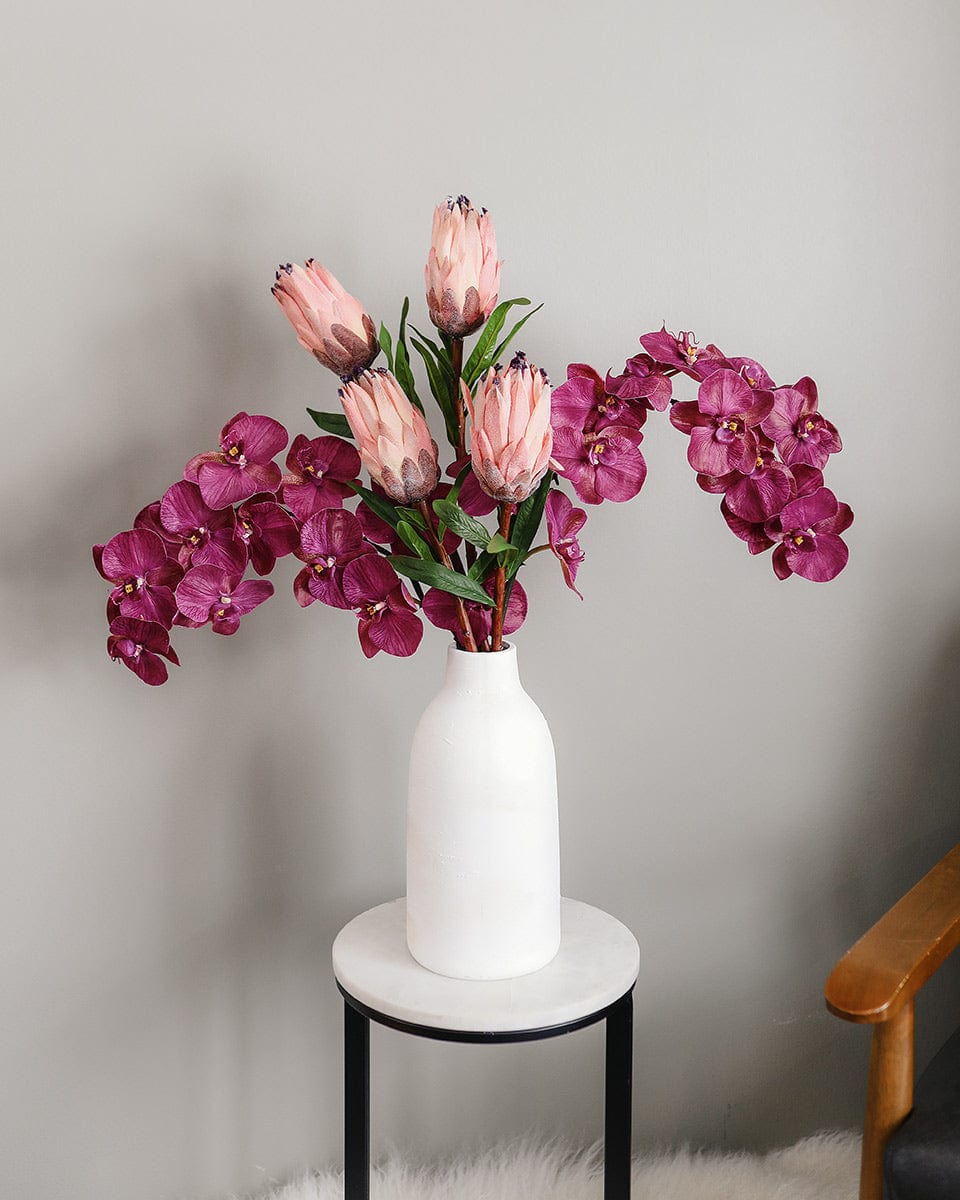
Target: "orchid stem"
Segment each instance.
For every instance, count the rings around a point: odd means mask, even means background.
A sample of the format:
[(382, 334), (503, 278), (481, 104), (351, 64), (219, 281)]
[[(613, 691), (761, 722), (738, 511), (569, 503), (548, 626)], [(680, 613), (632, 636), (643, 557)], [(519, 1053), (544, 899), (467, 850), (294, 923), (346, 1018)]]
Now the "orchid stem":
[[(500, 651), (502, 646), (506, 583), (506, 570), (502, 561), (498, 563), (495, 578), (495, 605), (493, 617), (491, 651)], [(514, 504), (501, 504), (499, 531), (504, 540), (508, 540), (510, 527), (514, 509)]]
[[(454, 570), (450, 557), (438, 536), (433, 523), (433, 517), (426, 500), (420, 500), (418, 507), (425, 521), (427, 535), (431, 545), (443, 565), (450, 570)], [(458, 621), (461, 628), (461, 639), (465, 650), (477, 653), (478, 647), (469, 620), (465, 604), (462, 598), (454, 596)]]

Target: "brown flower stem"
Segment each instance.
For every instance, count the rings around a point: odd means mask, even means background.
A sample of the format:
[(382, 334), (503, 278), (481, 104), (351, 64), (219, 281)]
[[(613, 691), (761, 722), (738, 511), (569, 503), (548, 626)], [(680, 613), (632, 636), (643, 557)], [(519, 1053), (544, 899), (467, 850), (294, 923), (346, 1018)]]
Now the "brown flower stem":
[(457, 460), (465, 458), (465, 410), (460, 387), (460, 382), (462, 371), (464, 346), (462, 338), (454, 337), (452, 343), (452, 363), (454, 375), (454, 401), (457, 407), (458, 425)]
[[(495, 604), (492, 628), (492, 651), (498, 651), (502, 649), (506, 582), (506, 572), (505, 567), (501, 561), (497, 568), (495, 578)], [(500, 506), (500, 523), (499, 530), (500, 534), (505, 540), (509, 540), (509, 531), (515, 505), (507, 503)]]
[[(426, 500), (420, 500), (418, 507), (425, 522), (428, 539), (434, 551), (443, 565), (450, 570), (455, 570), (450, 557), (438, 536), (433, 521), (433, 516)], [(478, 648), (473, 633), (463, 599), (459, 597), (454, 596), (458, 620), (461, 628), (461, 638), (465, 651), (477, 652)]]

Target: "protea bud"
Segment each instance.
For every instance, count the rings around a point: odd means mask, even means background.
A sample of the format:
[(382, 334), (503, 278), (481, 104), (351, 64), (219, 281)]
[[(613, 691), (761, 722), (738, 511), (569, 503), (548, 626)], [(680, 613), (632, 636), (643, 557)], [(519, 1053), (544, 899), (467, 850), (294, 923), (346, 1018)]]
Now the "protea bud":
[(339, 396), (363, 463), (370, 475), (395, 503), (406, 506), (417, 503), (434, 493), (439, 481), (438, 449), (421, 412), (413, 406), (392, 374), (383, 368), (365, 371), (340, 389)]
[(297, 333), (300, 344), (315, 355), (320, 363), (344, 379), (348, 379), (369, 367), (380, 350), (373, 321), (358, 300), (347, 292), (329, 271), (310, 258), (304, 268), (288, 263), (279, 267), (272, 292)]
[(463, 338), (478, 328), (492, 312), (497, 302), (500, 279), (500, 263), (497, 259), (496, 240), (492, 220), (485, 209), (475, 209), (464, 195), (454, 199), (450, 198), (436, 208), (433, 221), (432, 242), (425, 270), (426, 296), (430, 318), (434, 325), (452, 337)]
[(552, 446), (552, 432), (550, 422), (550, 384), (545, 372), (526, 362), (525, 354), (518, 352), (505, 372), (499, 365), (486, 373), (474, 398), (463, 384), (463, 391), (472, 421), (471, 450), (473, 469), (483, 490), (500, 503), (520, 503), (533, 492), (548, 467)]

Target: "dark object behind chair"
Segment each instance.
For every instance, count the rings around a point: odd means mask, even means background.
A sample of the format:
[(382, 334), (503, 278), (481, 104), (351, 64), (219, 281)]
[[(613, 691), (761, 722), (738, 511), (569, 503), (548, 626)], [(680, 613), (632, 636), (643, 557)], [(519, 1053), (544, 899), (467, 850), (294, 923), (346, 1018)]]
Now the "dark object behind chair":
[(937, 1055), (917, 1085), (914, 1108), (914, 1015), (916, 994), (960, 942), (960, 848), (958, 844), (839, 960), (826, 983), (826, 1001), (831, 1012), (849, 1021), (874, 1024), (867, 1094), (859, 1200), (881, 1200), (884, 1193), (884, 1153), (887, 1149), (887, 1200), (960, 1200), (960, 1031)]

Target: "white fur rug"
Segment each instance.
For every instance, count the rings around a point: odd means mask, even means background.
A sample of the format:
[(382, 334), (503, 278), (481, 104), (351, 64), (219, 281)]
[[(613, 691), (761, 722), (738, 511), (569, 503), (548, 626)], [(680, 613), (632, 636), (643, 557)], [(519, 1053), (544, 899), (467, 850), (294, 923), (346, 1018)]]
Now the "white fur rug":
[[(807, 1138), (790, 1148), (761, 1155), (683, 1151), (635, 1156), (632, 1181), (632, 1200), (857, 1200), (860, 1142), (854, 1133), (829, 1133)], [(416, 1168), (395, 1158), (371, 1173), (371, 1200), (602, 1200), (602, 1182), (597, 1148), (583, 1155), (552, 1145), (545, 1146), (522, 1141), (486, 1153), (470, 1161), (458, 1161), (438, 1167)], [(342, 1174), (330, 1171), (310, 1175), (271, 1192), (264, 1200), (342, 1200)]]

